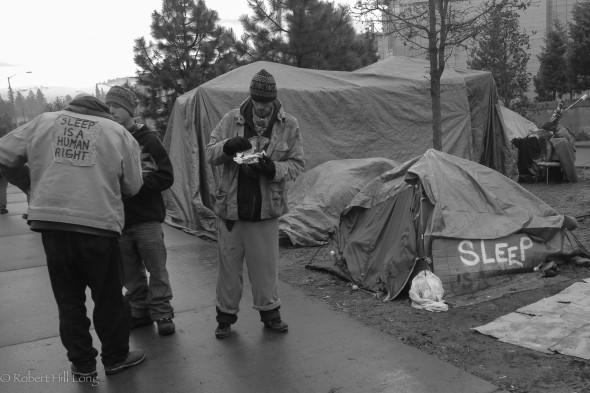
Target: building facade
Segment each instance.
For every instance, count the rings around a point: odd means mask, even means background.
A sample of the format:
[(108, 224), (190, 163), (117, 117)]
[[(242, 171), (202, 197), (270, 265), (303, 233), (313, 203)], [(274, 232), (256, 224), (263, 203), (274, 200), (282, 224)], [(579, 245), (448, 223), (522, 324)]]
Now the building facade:
[[(544, 46), (544, 39), (547, 32), (553, 30), (553, 20), (558, 19), (565, 28), (572, 21), (571, 12), (576, 0), (537, 0), (527, 9), (520, 12), (520, 29), (525, 31), (530, 36), (530, 58), (527, 65), (527, 72), (535, 76), (539, 69), (539, 62), (538, 58)], [(425, 51), (413, 50), (398, 37), (392, 35), (384, 34), (378, 37), (378, 47), (380, 60), (392, 56), (405, 56), (426, 59)], [(398, 13), (405, 8), (419, 4), (423, 5), (429, 3), (422, 0), (403, 0), (399, 1), (383, 0), (382, 4), (388, 6), (388, 12)], [(467, 68), (467, 53), (464, 49), (453, 50), (446, 65), (452, 67)], [(382, 27), (382, 32), (386, 33), (391, 31), (385, 23)], [(472, 5), (482, 0), (471, 0)], [(421, 42), (421, 46), (427, 46), (427, 42)], [(529, 91), (533, 90), (532, 79)]]

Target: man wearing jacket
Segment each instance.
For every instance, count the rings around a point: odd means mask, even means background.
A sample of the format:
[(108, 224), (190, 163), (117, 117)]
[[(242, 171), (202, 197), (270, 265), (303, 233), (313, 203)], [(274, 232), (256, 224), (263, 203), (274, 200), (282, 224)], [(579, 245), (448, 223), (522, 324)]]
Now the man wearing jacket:
[[(217, 327), (214, 333), (219, 340), (231, 335), (231, 325), (236, 322), (242, 293), (242, 265), (245, 257), (252, 289), (254, 309), (258, 310), (265, 327), (276, 332), (286, 332), (289, 326), (282, 321), (279, 310), (281, 303), (278, 293), (278, 279), (277, 264), (279, 256), (278, 233), (278, 218), (288, 212), (286, 182), (293, 180), (302, 172), (304, 165), (302, 142), (297, 119), (283, 111), (281, 102), (277, 98), (276, 83), (273, 76), (265, 70), (261, 70), (253, 78), (250, 85), (250, 96), (239, 107), (228, 112), (212, 132), (210, 140), (206, 147), (207, 161), (213, 166), (221, 166), (216, 186), (214, 208), (217, 217), (219, 265), (216, 295)], [(254, 163), (238, 163), (234, 158), (241, 152), (254, 153), (260, 156)]]
[[(172, 320), (174, 316), (173, 309), (170, 302), (173, 295), (166, 265), (167, 255), (162, 227), (166, 212), (162, 192), (173, 185), (173, 169), (168, 155), (157, 136), (146, 125), (136, 123), (133, 116), (135, 109), (135, 95), (130, 89), (120, 86), (114, 86), (107, 93), (105, 100), (116, 122), (124, 126), (137, 141), (141, 148), (143, 179), (143, 186), (136, 196), (124, 200), (125, 214), (125, 227), (119, 243), (124, 264), (124, 286), (127, 290), (126, 295), (131, 304), (132, 312), (132, 329), (157, 323), (158, 333), (162, 335), (172, 335), (175, 331), (175, 326)], [(145, 271), (149, 272), (149, 282)]]
[(139, 145), (110, 115), (107, 106), (93, 96), (84, 94), (76, 97), (65, 110), (44, 113), (16, 129), (0, 140), (0, 169), (10, 182), (23, 190), (30, 191), (28, 218), (31, 229), (41, 233), (52, 289), (59, 309), (59, 333), (76, 379), (96, 379), (96, 358), (99, 352), (93, 347), (89, 321), (85, 304), (85, 288), (90, 288), (94, 303), (93, 324), (101, 343), (101, 359), (107, 375), (115, 374), (144, 360), (146, 354), (140, 349), (129, 351), (129, 340), (131, 316), (129, 304), (122, 294), (121, 262), (118, 242), (124, 223), (122, 197), (136, 195), (142, 184)]

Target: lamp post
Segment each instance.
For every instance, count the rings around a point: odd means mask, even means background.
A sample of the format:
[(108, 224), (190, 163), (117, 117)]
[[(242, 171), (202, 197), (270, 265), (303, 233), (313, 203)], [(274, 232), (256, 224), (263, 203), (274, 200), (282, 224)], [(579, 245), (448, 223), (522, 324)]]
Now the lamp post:
[[(10, 121), (12, 122), (12, 114), (15, 114), (16, 110), (14, 102), (14, 95), (11, 87), (10, 80), (13, 77), (20, 74), (25, 73), (32, 73), (32, 71), (25, 71), (27, 72), (22, 72), (14, 74), (8, 77), (7, 76), (9, 91), (9, 98), (11, 105), (11, 110), (9, 114)], [(24, 115), (23, 113), (23, 117), (24, 119)], [(16, 115), (15, 118), (16, 120)]]

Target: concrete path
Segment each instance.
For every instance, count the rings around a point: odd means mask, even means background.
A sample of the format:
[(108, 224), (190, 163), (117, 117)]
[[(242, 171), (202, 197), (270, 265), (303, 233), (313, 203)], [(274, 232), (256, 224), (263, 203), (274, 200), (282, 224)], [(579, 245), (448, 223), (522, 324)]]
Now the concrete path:
[[(148, 359), (142, 364), (117, 375), (106, 377), (100, 362), (98, 380), (84, 383), (74, 380), (69, 370), (70, 365), (59, 338), (57, 309), (51, 289), (39, 234), (30, 231), (21, 215), (27, 210), (26, 197), (14, 187), (9, 186), (9, 214), (0, 216), (0, 358), (0, 392), (60, 392), (109, 392), (174, 393), (178, 392), (227, 393), (321, 392), (326, 393), (364, 392), (419, 393), (490, 393), (499, 391), (495, 386), (400, 342), (390, 335), (376, 330), (329, 309), (327, 305), (306, 297), (301, 291), (284, 283), (280, 284), (283, 316), (290, 328), (287, 334), (275, 334), (264, 330), (256, 312), (251, 306), (250, 286), (246, 285), (238, 321), (230, 338), (217, 341), (213, 333), (216, 326), (213, 302), (216, 278), (216, 245), (165, 225), (166, 242), (169, 252), (168, 265), (173, 286), (177, 333), (167, 337), (158, 336), (155, 326), (133, 330), (131, 336), (131, 348), (144, 347)], [(89, 300), (87, 304), (90, 316), (93, 303)], [(92, 330), (97, 349), (100, 342)]]

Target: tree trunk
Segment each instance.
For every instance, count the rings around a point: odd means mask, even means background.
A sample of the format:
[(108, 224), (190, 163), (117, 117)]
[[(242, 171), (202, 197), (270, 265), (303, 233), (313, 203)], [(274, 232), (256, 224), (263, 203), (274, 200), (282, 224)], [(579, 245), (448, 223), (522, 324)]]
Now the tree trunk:
[(430, 0), (429, 3), (429, 20), (430, 26), (429, 37), (429, 49), (431, 97), (432, 105), (432, 114), (433, 144), (433, 148), (441, 152), (442, 150), (441, 108), (440, 105), (440, 81), (442, 72), (439, 66), (439, 49), (437, 46), (437, 34), (436, 29), (437, 25), (436, 20), (436, 1)]
[(432, 126), (433, 134), (433, 148), (439, 151), (442, 151), (442, 140), (441, 111), (440, 92), (441, 94), (440, 83), (440, 72), (436, 69), (431, 71), (431, 89), (432, 111), (432, 118), (433, 122)]

